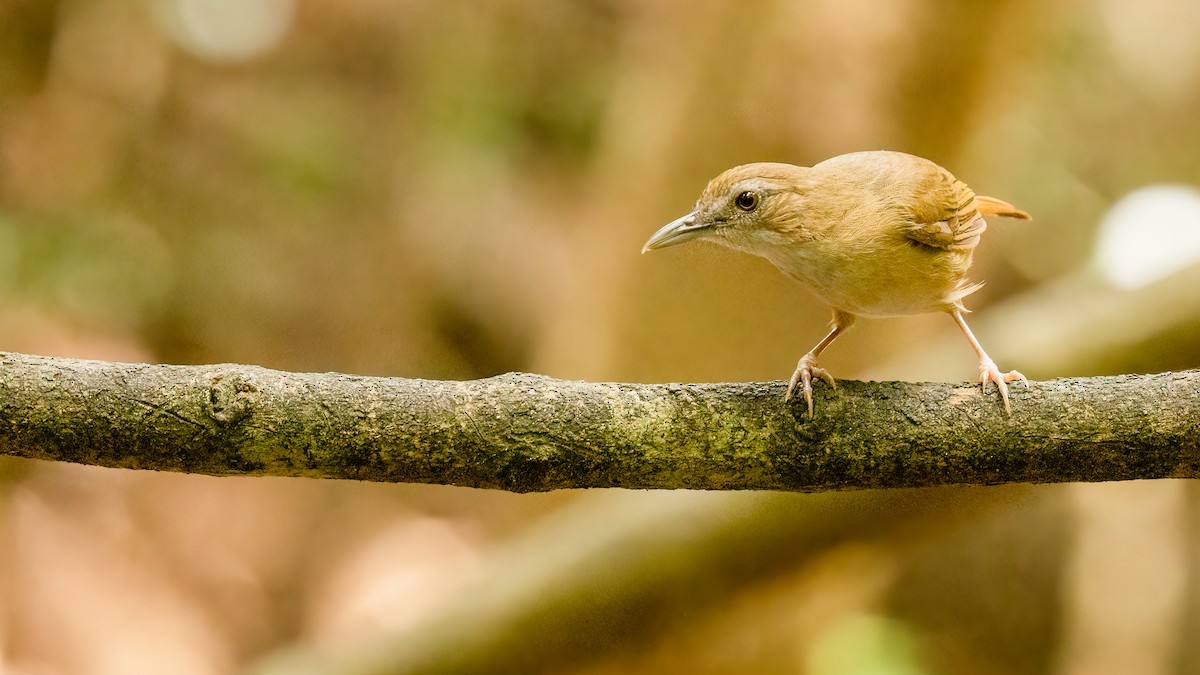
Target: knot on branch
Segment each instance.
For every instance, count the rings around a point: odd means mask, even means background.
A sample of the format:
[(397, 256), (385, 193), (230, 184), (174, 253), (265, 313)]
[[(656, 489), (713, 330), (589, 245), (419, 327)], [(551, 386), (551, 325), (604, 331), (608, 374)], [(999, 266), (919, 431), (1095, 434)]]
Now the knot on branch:
[(234, 424), (248, 416), (256, 403), (259, 389), (242, 374), (215, 375), (211, 380), (209, 390), (209, 413), (212, 418), (223, 424)]

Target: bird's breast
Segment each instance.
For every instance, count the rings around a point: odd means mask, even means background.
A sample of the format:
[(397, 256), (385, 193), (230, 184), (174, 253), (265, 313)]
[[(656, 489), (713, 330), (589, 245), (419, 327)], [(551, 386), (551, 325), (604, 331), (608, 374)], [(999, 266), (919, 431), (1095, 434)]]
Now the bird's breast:
[(933, 249), (898, 239), (885, 242), (866, 242), (856, 247), (840, 245), (824, 246), (819, 242), (768, 251), (763, 254), (785, 274), (799, 282), (825, 303), (835, 308), (864, 317), (902, 316), (943, 310), (956, 303), (970, 290), (964, 280), (972, 253)]

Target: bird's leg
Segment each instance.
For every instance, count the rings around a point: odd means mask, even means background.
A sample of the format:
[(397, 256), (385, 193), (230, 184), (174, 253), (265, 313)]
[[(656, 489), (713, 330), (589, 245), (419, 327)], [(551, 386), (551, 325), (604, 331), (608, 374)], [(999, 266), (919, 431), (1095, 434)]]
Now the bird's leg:
[(836, 382), (827, 370), (816, 365), (816, 359), (838, 336), (852, 325), (856, 316), (834, 309), (831, 330), (822, 340), (800, 359), (790, 381), (784, 401), (790, 400), (797, 386), (801, 386), (808, 409), (809, 417), (813, 418), (814, 410), (812, 382), (814, 377), (823, 379), (832, 387), (836, 387)]
[(1027, 384), (1029, 380), (1021, 373), (1014, 370), (1007, 373), (1001, 373), (993, 360), (989, 357), (971, 331), (964, 319), (962, 310), (957, 307), (952, 307), (949, 312), (968, 340), (978, 356), (981, 381), (985, 392), (988, 381), (994, 382), (1002, 398), (1006, 413), (1012, 414), (1007, 391), (1007, 383), (1018, 379)]

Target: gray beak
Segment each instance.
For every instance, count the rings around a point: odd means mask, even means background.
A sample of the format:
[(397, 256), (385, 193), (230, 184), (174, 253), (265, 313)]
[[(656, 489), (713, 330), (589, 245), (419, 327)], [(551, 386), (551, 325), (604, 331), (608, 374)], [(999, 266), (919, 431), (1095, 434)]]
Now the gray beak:
[(701, 237), (713, 231), (712, 223), (697, 222), (694, 212), (669, 223), (653, 234), (643, 247), (642, 253), (655, 249), (668, 247)]

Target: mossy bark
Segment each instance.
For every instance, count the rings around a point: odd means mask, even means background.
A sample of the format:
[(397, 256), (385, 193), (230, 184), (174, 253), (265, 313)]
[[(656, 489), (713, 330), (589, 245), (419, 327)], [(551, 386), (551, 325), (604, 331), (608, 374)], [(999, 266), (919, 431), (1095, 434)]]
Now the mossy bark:
[(654, 385), (575, 382), (517, 373), (474, 381), (456, 382), (281, 372), (243, 365), (173, 366), (86, 361), (0, 353), (0, 454), (114, 467), (228, 475), (268, 475), (447, 484), (524, 492), (583, 487), (816, 490), (1023, 482), (1098, 481), (1200, 476), (1200, 371), (1059, 380), (1012, 385), (1014, 414), (1006, 416), (995, 394), (968, 383), (842, 382), (835, 391), (819, 385), (815, 418), (809, 420), (803, 403), (783, 403), (783, 383), (683, 384)]

